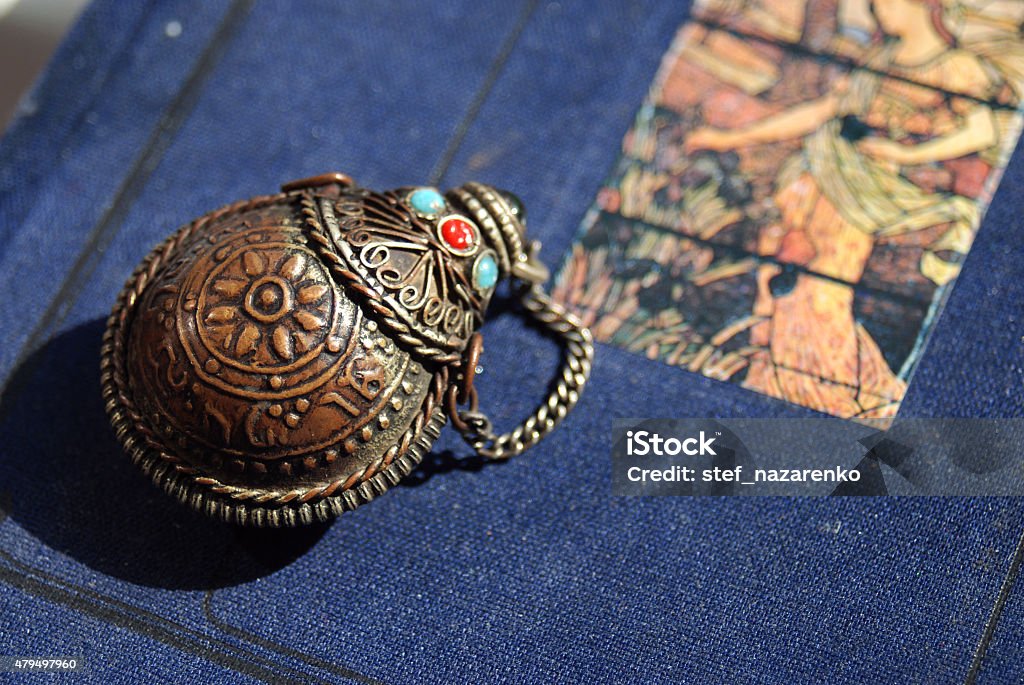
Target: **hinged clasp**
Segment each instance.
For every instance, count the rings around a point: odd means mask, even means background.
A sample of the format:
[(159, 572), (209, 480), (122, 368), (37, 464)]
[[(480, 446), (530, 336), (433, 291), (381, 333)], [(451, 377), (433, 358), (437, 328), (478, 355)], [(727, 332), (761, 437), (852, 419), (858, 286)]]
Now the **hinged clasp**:
[(511, 268), (511, 276), (531, 284), (539, 285), (544, 283), (550, 278), (550, 271), (538, 258), (541, 243), (535, 240), (529, 243), (527, 252), (523, 254), (521, 259), (514, 262)]
[(349, 187), (355, 185), (353, 179), (347, 174), (340, 172), (333, 172), (291, 181), (281, 185), (281, 191), (287, 193), (300, 190), (319, 188), (326, 186), (335, 185), (342, 187)]

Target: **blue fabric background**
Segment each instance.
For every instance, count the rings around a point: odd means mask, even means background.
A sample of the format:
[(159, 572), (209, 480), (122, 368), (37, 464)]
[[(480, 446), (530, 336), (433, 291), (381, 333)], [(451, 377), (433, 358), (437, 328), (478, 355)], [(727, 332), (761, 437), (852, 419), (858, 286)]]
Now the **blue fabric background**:
[[(283, 181), (338, 168), (374, 188), (432, 181), (448, 187), (472, 178), (514, 190), (523, 197), (547, 264), (558, 263), (596, 191), (676, 29), (688, 17), (688, 3), (589, 1), (482, 3), (199, 2), (187, 0), (135, 3), (99, 0), (84, 15), (0, 145), (0, 381), (0, 654), (85, 656), (91, 682), (492, 682), (896, 683), (1021, 682), (1024, 678), (1024, 588), (1015, 582), (1024, 540), (1024, 506), (1011, 499), (611, 499), (607, 441), (613, 416), (811, 416), (811, 412), (604, 346), (598, 348), (593, 378), (576, 412), (541, 445), (507, 464), (480, 466), (450, 430), (407, 484), (327, 527), (281, 533), (238, 531), (200, 519), (158, 492), (123, 457), (107, 425), (99, 395), (98, 352), (104, 319), (126, 276), (152, 245), (189, 219), (233, 200), (272, 191)], [(1020, 228), (1024, 158), (1016, 154), (906, 396), (903, 416), (1021, 416), (1023, 281)], [(487, 323), (481, 399), (500, 427), (532, 410), (558, 360), (555, 345), (513, 316), (500, 314)], [(164, 30), (171, 20), (184, 26), (176, 39)]]

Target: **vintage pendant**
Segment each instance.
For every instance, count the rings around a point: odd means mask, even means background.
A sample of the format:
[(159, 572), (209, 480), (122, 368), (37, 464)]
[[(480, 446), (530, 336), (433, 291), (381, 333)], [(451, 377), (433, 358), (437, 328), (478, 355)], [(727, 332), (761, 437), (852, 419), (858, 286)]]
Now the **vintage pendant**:
[[(343, 174), (330, 174), (285, 185), (282, 193), (232, 204), (206, 215), (179, 230), (149, 254), (126, 284), (110, 316), (102, 353), (102, 385), (106, 407), (117, 436), (133, 461), (170, 495), (205, 514), (236, 524), (278, 527), (325, 521), (376, 497), (409, 473), (427, 452), (448, 417), (473, 448), (486, 459), (503, 459), (521, 452), (549, 433), (575, 404), (589, 373), (593, 351), (590, 334), (541, 290), (548, 271), (535, 259), (537, 244), (526, 240), (524, 211), (515, 196), (474, 182), (442, 194), (432, 188), (406, 188), (380, 193), (361, 188)], [(498, 281), (511, 278), (525, 311), (562, 339), (566, 361), (550, 395), (529, 418), (510, 432), (497, 435), (479, 408), (473, 381), (482, 350), (479, 326)]]

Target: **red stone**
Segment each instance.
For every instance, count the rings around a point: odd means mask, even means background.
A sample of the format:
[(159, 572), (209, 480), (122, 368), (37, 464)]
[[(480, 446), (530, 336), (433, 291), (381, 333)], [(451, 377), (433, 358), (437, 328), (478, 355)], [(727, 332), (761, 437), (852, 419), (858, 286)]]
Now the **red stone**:
[(475, 244), (477, 240), (477, 232), (475, 226), (465, 220), (455, 217), (444, 220), (441, 226), (440, 232), (442, 238), (447, 245), (454, 250), (459, 251), (465, 251), (471, 249)]

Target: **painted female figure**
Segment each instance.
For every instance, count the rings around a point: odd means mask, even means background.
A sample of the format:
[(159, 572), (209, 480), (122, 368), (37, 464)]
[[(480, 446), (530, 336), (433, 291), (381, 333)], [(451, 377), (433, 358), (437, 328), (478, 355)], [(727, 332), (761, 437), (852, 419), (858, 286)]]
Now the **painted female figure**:
[(803, 149), (781, 167), (773, 196), (781, 217), (778, 223), (760, 230), (758, 254), (800, 267), (800, 274), (790, 291), (772, 293), (771, 281), (782, 269), (775, 263), (758, 266), (758, 294), (753, 313), (765, 319), (751, 328), (751, 344), (764, 349), (752, 357), (744, 385), (763, 393), (841, 416), (891, 417), (905, 391), (905, 382), (890, 368), (877, 344), (854, 316), (854, 287), (860, 280), (877, 240), (926, 229), (938, 230), (939, 237), (930, 242), (919, 263), (922, 274), (941, 286), (956, 277), (959, 256), (967, 252), (979, 218), (977, 198), (990, 168), (974, 168), (968, 180), (922, 183), (915, 169), (948, 162), (993, 149), (999, 144), (999, 126), (989, 104), (1001, 83), (976, 54), (958, 48), (943, 21), (941, 0), (885, 0), (871, 3), (871, 15), (886, 40), (826, 94), (737, 129), (699, 128), (684, 141), (687, 152), (727, 150), (802, 138)]

